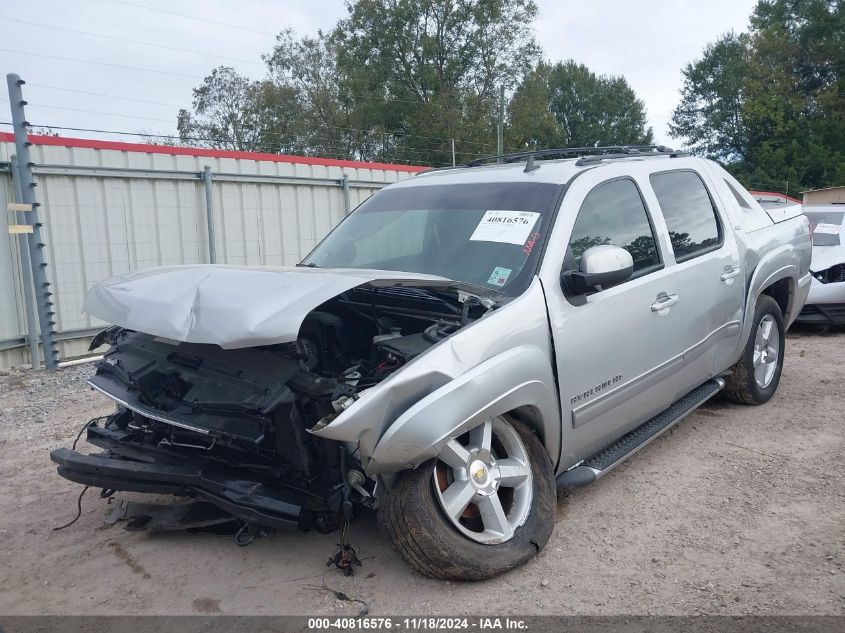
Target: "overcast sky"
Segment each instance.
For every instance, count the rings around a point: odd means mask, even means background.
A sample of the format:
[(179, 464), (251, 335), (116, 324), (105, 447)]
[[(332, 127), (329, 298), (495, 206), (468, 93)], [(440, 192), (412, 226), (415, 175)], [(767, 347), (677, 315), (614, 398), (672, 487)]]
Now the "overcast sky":
[[(23, 2), (0, 2), (0, 68), (4, 73), (15, 72), (27, 81), (25, 96), (30, 105), (26, 115), (33, 124), (134, 132), (143, 130), (174, 135), (177, 108), (190, 106), (192, 89), (215, 65), (229, 64), (251, 78), (263, 78), (265, 70), (259, 56), (272, 49), (275, 33), (288, 26), (305, 35), (330, 29), (346, 12), (343, 0), (29, 0)], [(682, 82), (681, 67), (699, 57), (704, 46), (726, 31), (744, 31), (755, 0), (537, 0), (540, 12), (536, 25), (537, 38), (548, 60), (574, 59), (600, 74), (624, 75), (645, 103), (658, 142), (679, 145), (668, 136), (667, 123), (678, 98)], [(63, 135), (128, 140), (139, 139), (98, 133), (63, 131)], [(0, 102), (0, 121), (10, 121), (7, 98)]]

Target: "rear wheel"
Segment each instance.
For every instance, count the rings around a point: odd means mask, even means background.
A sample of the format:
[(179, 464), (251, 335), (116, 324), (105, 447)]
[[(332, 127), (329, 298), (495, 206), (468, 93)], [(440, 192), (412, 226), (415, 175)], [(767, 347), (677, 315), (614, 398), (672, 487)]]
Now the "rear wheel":
[(549, 539), (554, 523), (556, 496), (551, 464), (545, 450), (535, 434), (522, 424), (504, 417), (496, 417), (488, 420), (464, 435), (452, 439), (444, 445), (438, 457), (403, 475), (379, 512), (380, 523), (391, 539), (395, 548), (412, 567), (429, 576), (447, 579), (474, 580), (492, 577), (525, 562), (539, 551)]
[(740, 361), (733, 368), (733, 373), (726, 379), (726, 386), (723, 392), (725, 398), (735, 403), (757, 405), (763, 404), (769, 400), (777, 390), (782, 370), (784, 355), (784, 326), (783, 317), (779, 306), (773, 298), (767, 295), (762, 295), (756, 304), (752, 331)]

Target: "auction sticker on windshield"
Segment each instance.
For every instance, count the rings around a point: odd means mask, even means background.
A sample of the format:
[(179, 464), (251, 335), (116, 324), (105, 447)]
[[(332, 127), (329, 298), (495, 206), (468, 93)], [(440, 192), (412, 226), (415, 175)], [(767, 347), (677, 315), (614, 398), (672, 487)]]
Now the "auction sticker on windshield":
[(498, 210), (488, 210), (484, 214), (470, 238), (470, 241), (483, 241), (515, 244), (521, 246), (525, 243), (536, 223), (540, 213), (524, 211)]

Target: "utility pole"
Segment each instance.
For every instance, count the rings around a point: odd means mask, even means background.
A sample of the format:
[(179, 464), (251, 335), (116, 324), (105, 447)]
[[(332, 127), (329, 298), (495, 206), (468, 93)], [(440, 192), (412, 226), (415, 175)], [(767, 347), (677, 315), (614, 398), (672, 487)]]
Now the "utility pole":
[(29, 124), (25, 117), (24, 102), (21, 86), (25, 83), (17, 74), (9, 73), (7, 77), (7, 82), (18, 165), (18, 179), (21, 191), (21, 204), (25, 221), (32, 229), (32, 233), (27, 233), (32, 276), (34, 287), (34, 297), (37, 308), (42, 347), (46, 366), (50, 371), (58, 368), (58, 350), (55, 343), (54, 320), (55, 313), (45, 269), (47, 265), (43, 255), (44, 243), (41, 232), (42, 223), (38, 220), (38, 203), (35, 196), (35, 184), (32, 171), (33, 163), (30, 156), (29, 148), (31, 144), (26, 137)]
[(455, 140), (456, 139), (452, 138), (451, 141), (452, 166), (455, 167), (456, 165), (455, 141)]
[[(500, 86), (497, 134), (497, 156), (501, 156), (503, 153), (503, 139), (504, 117), (504, 85)], [(500, 158), (497, 162), (501, 162)]]

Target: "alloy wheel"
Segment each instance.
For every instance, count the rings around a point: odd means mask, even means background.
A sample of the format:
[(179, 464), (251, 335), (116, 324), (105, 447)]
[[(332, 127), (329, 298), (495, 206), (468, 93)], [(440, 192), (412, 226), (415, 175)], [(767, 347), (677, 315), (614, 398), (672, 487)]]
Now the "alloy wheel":
[(766, 314), (758, 325), (754, 346), (752, 363), (754, 370), (755, 381), (760, 387), (765, 389), (771, 382), (776, 372), (780, 350), (780, 337), (777, 323), (771, 314)]
[(517, 528), (524, 524), (530, 511), (533, 493), (531, 469), (526, 448), (516, 430), (501, 416), (487, 420), (467, 433), (446, 443), (438, 456), (433, 475), (433, 485), (442, 510), (451, 523), (466, 537), (481, 544), (494, 544), (506, 542), (512, 538)]

